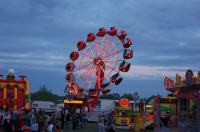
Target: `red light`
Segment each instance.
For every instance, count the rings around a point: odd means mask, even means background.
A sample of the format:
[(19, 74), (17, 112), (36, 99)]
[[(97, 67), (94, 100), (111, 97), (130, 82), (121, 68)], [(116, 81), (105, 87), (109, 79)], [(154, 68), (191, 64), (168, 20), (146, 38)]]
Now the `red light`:
[(119, 102), (120, 106), (125, 106), (129, 105), (130, 101), (127, 99), (121, 99)]

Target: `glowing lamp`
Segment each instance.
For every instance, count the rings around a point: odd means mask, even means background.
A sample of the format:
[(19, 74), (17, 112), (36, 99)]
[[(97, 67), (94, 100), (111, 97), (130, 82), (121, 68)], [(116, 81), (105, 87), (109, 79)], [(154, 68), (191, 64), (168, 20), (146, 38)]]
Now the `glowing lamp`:
[(64, 100), (64, 104), (83, 104), (83, 101), (79, 100)]
[(119, 101), (119, 105), (122, 106), (128, 106), (130, 103), (131, 102), (127, 99), (120, 99)]

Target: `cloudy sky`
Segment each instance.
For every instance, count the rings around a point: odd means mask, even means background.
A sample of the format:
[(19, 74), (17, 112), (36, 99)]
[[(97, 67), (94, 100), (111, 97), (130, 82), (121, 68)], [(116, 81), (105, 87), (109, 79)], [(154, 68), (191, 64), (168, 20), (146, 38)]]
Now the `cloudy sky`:
[(118, 86), (113, 86), (112, 91), (121, 93), (138, 91), (141, 96), (149, 96), (152, 94), (167, 94), (163, 86), (163, 80), (164, 76), (169, 76), (173, 78), (178, 71), (183, 77), (187, 69), (191, 69), (196, 73), (200, 68), (200, 43), (200, 0), (122, 0), (69, 0), (22, 0), (18, 1), (8, 0), (0, 0), (0, 73), (7, 74), (8, 68), (14, 68), (17, 74), (26, 74), (31, 85), (31, 92), (37, 91), (41, 85), (45, 85), (55, 93), (63, 95), (65, 83), (64, 77), (65, 73), (65, 66), (69, 59), (69, 52), (74, 49), (78, 40), (85, 40), (88, 32), (96, 32), (101, 27), (108, 28), (115, 25), (118, 29), (126, 30), (129, 36), (133, 39), (135, 43), (133, 47), (134, 51), (134, 57), (131, 62), (132, 64), (130, 72), (124, 78), (123, 82)]

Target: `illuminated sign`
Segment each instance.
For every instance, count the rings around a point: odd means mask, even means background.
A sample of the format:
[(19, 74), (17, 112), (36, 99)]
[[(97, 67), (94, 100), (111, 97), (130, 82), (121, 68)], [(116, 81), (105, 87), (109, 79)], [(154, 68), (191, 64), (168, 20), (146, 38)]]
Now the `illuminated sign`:
[(64, 100), (64, 104), (82, 104), (83, 102), (84, 101), (78, 100)]

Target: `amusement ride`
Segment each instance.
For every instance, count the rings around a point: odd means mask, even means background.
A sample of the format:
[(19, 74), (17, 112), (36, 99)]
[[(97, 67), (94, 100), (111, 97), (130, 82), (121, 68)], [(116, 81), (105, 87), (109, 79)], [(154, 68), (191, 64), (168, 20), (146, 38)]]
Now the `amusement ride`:
[(66, 64), (66, 82), (67, 84), (65, 88), (66, 96), (64, 104), (71, 107), (75, 103), (80, 104), (80, 108), (86, 107), (89, 111), (93, 111), (93, 107), (95, 107), (101, 93), (106, 94), (111, 91), (110, 84), (119, 85), (123, 79), (122, 74), (130, 70), (131, 63), (127, 62), (133, 57), (133, 51), (131, 47), (133, 43), (131, 39), (127, 35), (126, 31), (118, 31), (116, 27), (112, 27), (108, 30), (102, 27), (98, 31), (97, 33), (89, 33), (86, 40), (81, 41), (77, 42), (76, 49), (69, 54), (70, 62)]

